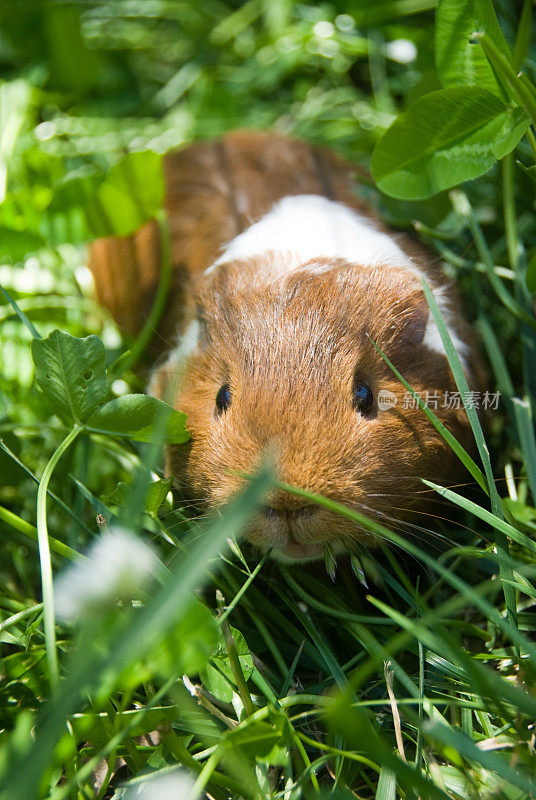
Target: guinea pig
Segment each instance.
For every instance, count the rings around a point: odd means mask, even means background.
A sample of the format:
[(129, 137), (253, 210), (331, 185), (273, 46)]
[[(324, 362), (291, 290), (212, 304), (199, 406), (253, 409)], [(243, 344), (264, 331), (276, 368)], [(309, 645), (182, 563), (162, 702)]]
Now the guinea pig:
[[(477, 388), (480, 370), (470, 328), (463, 318), (458, 297), (426, 251), (408, 239), (385, 228), (356, 191), (355, 168), (328, 151), (273, 133), (235, 132), (215, 142), (202, 142), (167, 156), (165, 168), (173, 269), (172, 289), (159, 333), (162, 340), (177, 339), (166, 360), (155, 370), (149, 391), (186, 413), (191, 439), (186, 445), (169, 447), (166, 464), (181, 492), (203, 509), (218, 510), (236, 493), (269, 453), (279, 481), (330, 498), (394, 528), (407, 524), (427, 507), (421, 477), (450, 484), (460, 476), (459, 461), (375, 348), (374, 342), (465, 448), (471, 446), (470, 430), (438, 332), (421, 287), (423, 275), (433, 290), (472, 388)], [(244, 533), (250, 542), (283, 561), (312, 560), (322, 557), (326, 544), (336, 552), (351, 550), (356, 542), (372, 543), (371, 535), (346, 519), (285, 490), (274, 487)], [(91, 263), (99, 295), (124, 329), (134, 332), (151, 298), (158, 277), (160, 250), (156, 223), (150, 223), (128, 240), (104, 239), (92, 246)]]

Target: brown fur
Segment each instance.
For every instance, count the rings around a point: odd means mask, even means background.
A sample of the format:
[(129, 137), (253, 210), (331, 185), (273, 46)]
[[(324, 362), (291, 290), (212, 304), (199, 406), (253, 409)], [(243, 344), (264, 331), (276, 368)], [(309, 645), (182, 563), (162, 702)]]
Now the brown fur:
[[(168, 452), (168, 468), (188, 496), (204, 506), (219, 507), (235, 493), (267, 453), (275, 462), (279, 480), (326, 496), (379, 519), (407, 519), (423, 504), (421, 476), (448, 483), (460, 475), (458, 460), (420, 409), (402, 408), (405, 391), (369, 340), (373, 339), (417, 391), (456, 391), (446, 358), (421, 344), (429, 312), (418, 278), (403, 269), (384, 266), (371, 267), (331, 261), (321, 273), (308, 272), (306, 267), (275, 280), (277, 254), (226, 264), (205, 275), (226, 243), (286, 194), (323, 193), (371, 215), (354, 193), (351, 167), (332, 154), (274, 134), (237, 132), (216, 143), (201, 143), (166, 157), (167, 205), (171, 230), (174, 282), (161, 334), (169, 338), (199, 311), (204, 332), (194, 357), (185, 366), (169, 360), (157, 373), (152, 390), (186, 413), (192, 441)], [(157, 282), (159, 249), (153, 222), (128, 241), (110, 239), (94, 245), (91, 262), (100, 297), (127, 331), (134, 332), (142, 321), (143, 309)], [(308, 506), (296, 496), (274, 489), (248, 531), (248, 539), (262, 547), (273, 545), (294, 555), (317, 556), (325, 543), (348, 545), (357, 538), (368, 540), (368, 535), (335, 514)], [(379, 388), (392, 391), (399, 398), (396, 408), (362, 415), (352, 406), (352, 385), (356, 375), (377, 395)], [(464, 410), (440, 408), (435, 412), (465, 447), (470, 445), (469, 429)], [(428, 265), (425, 250), (402, 240), (402, 246), (421, 262), (433, 287), (445, 284), (436, 268)], [(225, 383), (230, 385), (233, 400), (229, 409), (217, 415), (214, 398)], [(458, 313), (455, 324), (458, 335), (469, 343), (471, 331)], [(475, 381), (479, 369), (473, 354), (469, 371)], [(456, 310), (458, 299), (451, 289), (450, 302)], [(181, 372), (180, 387), (169, 379)]]
[[(420, 409), (403, 408), (405, 390), (370, 342), (372, 338), (418, 392), (456, 390), (446, 359), (420, 344), (429, 310), (417, 279), (403, 270), (335, 264), (333, 270), (320, 274), (295, 273), (268, 288), (258, 263), (250, 261), (225, 265), (201, 281), (199, 300), (207, 333), (172, 402), (187, 414), (192, 443), (170, 451), (169, 467), (190, 497), (204, 499), (209, 506), (221, 506), (244, 483), (240, 474), (252, 474), (264, 454), (271, 453), (281, 481), (327, 497), (384, 521), (387, 515), (402, 520), (422, 503), (422, 475), (440, 481), (451, 480), (459, 472), (455, 457)], [(293, 522), (293, 538), (303, 545), (342, 541), (346, 546), (355, 538), (369, 538), (341, 518), (323, 510)], [(380, 387), (394, 393), (399, 399), (396, 408), (363, 416), (353, 408), (351, 391), (355, 373), (376, 395)], [(288, 531), (282, 519), (263, 516), (262, 511), (249, 532), (250, 541), (263, 545), (274, 544), (284, 547)], [(438, 409), (437, 415), (467, 447), (468, 429), (463, 409)], [(275, 489), (266, 501), (269, 507), (303, 507), (303, 500)], [(215, 414), (214, 400), (220, 386), (229, 382), (233, 398), (230, 408), (221, 415)]]
[[(340, 160), (335, 154), (277, 134), (252, 131), (234, 131), (221, 140), (196, 143), (185, 149), (167, 154), (163, 163), (167, 189), (165, 202), (171, 234), (172, 280), (167, 306), (152, 346), (156, 350), (165, 351), (167, 340), (176, 337), (188, 315), (192, 294), (190, 287), (191, 278), (207, 269), (216, 259), (222, 247), (254, 220), (267, 213), (276, 201), (285, 195), (329, 193), (333, 198), (366, 212), (366, 205), (357, 198), (352, 180), (356, 168)], [(156, 223), (150, 222), (129, 238), (110, 237), (96, 241), (91, 247), (89, 265), (94, 277), (98, 300), (108, 308), (121, 329), (132, 337), (140, 330), (147, 316), (158, 284), (160, 268), (160, 247)]]

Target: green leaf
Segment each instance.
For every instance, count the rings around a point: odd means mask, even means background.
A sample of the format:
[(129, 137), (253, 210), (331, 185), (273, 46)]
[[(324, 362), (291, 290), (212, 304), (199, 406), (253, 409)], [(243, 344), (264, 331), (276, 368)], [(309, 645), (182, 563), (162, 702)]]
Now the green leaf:
[(515, 521), (536, 531), (536, 508), (525, 504), (525, 503), (518, 500), (513, 500), (510, 496), (502, 499), (503, 508), (505, 508), (509, 514)]
[(490, 168), (496, 159), (494, 151), (504, 151), (510, 145), (515, 146), (509, 126), (512, 120), (512, 111), (496, 96), (487, 90), (474, 87), (461, 87), (438, 90), (421, 97), (396, 119), (378, 141), (372, 155), (371, 164), (372, 173), (380, 189), (388, 195), (404, 199), (422, 199), (478, 176)]
[(157, 673), (165, 678), (174, 673), (192, 675), (198, 673), (207, 663), (216, 644), (218, 637), (218, 626), (214, 617), (208, 608), (193, 596), (190, 606), (176, 626), (170, 631), (162, 642), (149, 654), (148, 661), (151, 671)]
[(102, 62), (98, 49), (88, 47), (81, 31), (81, 11), (76, 4), (68, 3), (53, 3), (45, 5), (44, 30), (40, 33), (48, 39), (50, 64), (54, 83), (61, 88), (72, 91), (79, 95), (97, 86), (101, 77)]
[(32, 356), (35, 364), (35, 378), (36, 382), (54, 411), (60, 416), (79, 423), (87, 420), (102, 402), (106, 393), (105, 362), (105, 352), (103, 344), (97, 336), (93, 335), (83, 338), (76, 338), (65, 332), (55, 330), (45, 339), (33, 339), (31, 345)]
[(146, 497), (145, 504), (146, 511), (150, 514), (155, 515), (171, 489), (173, 481), (172, 476), (164, 479), (160, 479), (150, 484)]
[(496, 159), (500, 160), (511, 152), (515, 148), (522, 137), (530, 126), (530, 120), (525, 111), (520, 107), (508, 108), (507, 115), (502, 129), (498, 134), (492, 147), (492, 152)]
[(220, 700), (224, 702), (230, 703), (236, 690), (226, 677), (222, 676), (209, 662), (201, 673), (201, 678), (204, 687)]
[(111, 168), (106, 178), (101, 184), (94, 197), (85, 206), (86, 219), (90, 230), (96, 237), (101, 237), (114, 235), (123, 236), (131, 234), (147, 221), (156, 215), (163, 202), (164, 196), (164, 184), (162, 168), (162, 156), (147, 150), (142, 152), (129, 154)]
[(49, 205), (46, 210), (53, 214), (64, 212), (69, 209), (76, 207), (81, 207), (93, 199), (104, 180), (104, 175), (95, 171), (87, 169), (69, 173), (55, 188), (54, 194)]
[(453, 87), (467, 85), (473, 85), (487, 89), (502, 98), (503, 94), (492, 69), (482, 50), (469, 40), (475, 32), (485, 32), (495, 43), (501, 52), (511, 61), (509, 48), (499, 25), (491, 0), (441, 0), (436, 15), (435, 40), (436, 68), (443, 87)]
[(11, 229), (3, 226), (0, 230), (0, 253), (4, 256), (9, 256), (14, 260), (19, 260), (28, 254), (42, 247), (44, 243), (42, 237), (28, 231)]
[(260, 763), (279, 766), (283, 766), (288, 762), (289, 750), (286, 734), (286, 720), (284, 714), (271, 711), (269, 716), (272, 720), (272, 724), (259, 720), (254, 719), (226, 733), (222, 739), (222, 744), (232, 751), (238, 746), (249, 760), (254, 760)]
[(66, 209), (65, 211), (49, 215), (48, 210), (43, 213), (39, 226), (39, 231), (48, 244), (53, 248), (65, 243), (74, 244), (82, 244), (94, 238), (88, 227), (85, 215), (83, 208), (74, 206)]
[[(224, 702), (231, 702), (234, 692), (235, 683), (234, 676), (224, 639), (221, 634), (218, 646), (212, 657), (211, 661), (202, 672), (203, 683), (207, 689)], [(240, 631), (232, 627), (231, 631), (236, 647), (243, 674), (246, 681), (250, 678), (253, 670), (253, 661), (246, 642)]]
[(126, 504), (132, 496), (132, 488), (122, 481), (119, 481), (114, 489), (109, 493), (102, 495), (100, 499), (105, 505), (109, 507), (113, 505), (116, 506), (122, 506)]
[(97, 192), (104, 179), (104, 175), (95, 171), (85, 169), (70, 174), (60, 183), (56, 187), (50, 203), (43, 213), (39, 225), (39, 232), (53, 247), (66, 242), (75, 243), (87, 241), (93, 237), (87, 222), (84, 206), (94, 201)]
[[(173, 477), (158, 480), (151, 483), (148, 488), (145, 500), (145, 509), (150, 515), (155, 515), (172, 487)], [(135, 493), (134, 489), (123, 481), (119, 481), (113, 491), (101, 497), (102, 502), (109, 506), (123, 506), (132, 501), (133, 503)]]
[(187, 415), (177, 411), (162, 401), (150, 396), (139, 394), (127, 394), (110, 401), (97, 410), (87, 421), (87, 428), (92, 431), (119, 436), (124, 436), (141, 442), (160, 441), (165, 444), (178, 444), (186, 442), (190, 437), (185, 425)]

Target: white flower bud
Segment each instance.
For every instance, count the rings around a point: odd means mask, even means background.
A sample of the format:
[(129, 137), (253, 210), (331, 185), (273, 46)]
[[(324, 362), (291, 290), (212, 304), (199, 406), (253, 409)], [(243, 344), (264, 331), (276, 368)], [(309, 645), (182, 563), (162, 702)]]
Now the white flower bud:
[(397, 39), (387, 43), (386, 48), (386, 53), (388, 57), (397, 62), (405, 64), (414, 61), (417, 55), (417, 49), (415, 45), (411, 40), (405, 39)]
[(75, 620), (89, 612), (101, 609), (114, 603), (118, 598), (129, 599), (136, 594), (139, 587), (155, 574), (158, 564), (158, 558), (148, 546), (126, 529), (115, 527), (95, 540), (90, 546), (86, 558), (71, 565), (58, 576), (54, 586), (56, 615), (61, 620)]
[(198, 795), (193, 793), (194, 779), (185, 771), (181, 769), (177, 769), (154, 777), (140, 783), (132, 784), (128, 787), (123, 800), (194, 800)]

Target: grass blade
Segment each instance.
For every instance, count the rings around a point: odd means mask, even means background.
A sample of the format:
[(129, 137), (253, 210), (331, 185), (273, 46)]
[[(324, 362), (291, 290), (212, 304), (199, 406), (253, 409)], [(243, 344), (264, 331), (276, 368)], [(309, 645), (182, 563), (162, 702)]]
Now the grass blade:
[(519, 437), (519, 441), (523, 452), (527, 473), (532, 494), (533, 500), (536, 504), (536, 444), (534, 432), (534, 426), (530, 404), (527, 399), (513, 398), (513, 406)]
[(40, 334), (24, 312), (20, 308), (14, 299), (10, 295), (4, 287), (0, 286), (0, 290), (13, 309), (17, 316), (30, 332), (33, 338), (42, 338)]
[[(278, 486), (301, 497), (305, 498), (347, 518), (376, 535), (381, 540), (388, 541), (404, 550), (428, 566), (432, 571), (437, 573), (459, 593), (466, 603), (470, 603), (476, 606), (490, 620), (519, 648), (529, 655), (533, 662), (529, 662), (536, 672), (536, 646), (526, 637), (519, 630), (510, 618), (505, 619), (498, 610), (482, 597), (480, 593), (454, 573), (451, 569), (446, 568), (438, 561), (437, 557), (431, 555), (410, 541), (368, 517), (347, 507), (340, 503), (284, 483), (278, 482)], [(505, 556), (507, 562), (511, 563), (509, 556)]]
[(501, 777), (508, 783), (519, 788), (533, 798), (536, 792), (536, 781), (518, 765), (514, 768), (506, 760), (492, 751), (486, 751), (480, 748), (461, 731), (432, 723), (426, 726), (427, 734), (447, 747), (451, 747), (468, 761), (476, 762), (486, 769)]
[[(490, 495), (492, 512), (497, 517), (502, 518), (502, 506), (496, 487), (488, 449), (478, 415), (473, 404), (466, 401), (471, 395), (465, 374), (461, 363), (440, 310), (431, 289), (423, 277), (422, 281), (424, 293), (436, 324), (438, 328), (457, 387), (460, 393), (483, 465)], [(504, 583), (503, 587), (508, 615), (512, 623), (516, 624), (517, 609), (515, 591), (508, 583)], [(503, 533), (495, 528), (495, 542), (498, 550), (505, 558), (509, 556), (508, 542)], [(513, 576), (510, 569), (500, 562), (500, 575), (511, 582)]]
[(54, 750), (65, 729), (65, 723), (90, 690), (100, 684), (100, 696), (111, 688), (125, 667), (155, 645), (172, 625), (177, 623), (188, 609), (191, 593), (201, 582), (205, 573), (208, 559), (214, 557), (227, 539), (239, 531), (272, 482), (272, 472), (265, 468), (227, 508), (225, 513), (207, 528), (206, 534), (198, 539), (185, 556), (181, 558), (178, 568), (166, 581), (154, 598), (112, 644), (109, 652), (105, 653), (92, 646), (94, 639), (93, 630), (85, 631), (89, 640), (76, 651), (67, 677), (46, 708), (31, 744), (10, 759), (0, 795), (1, 800), (34, 800), (38, 793), (37, 788)]
[(416, 393), (375, 342), (371, 340), (372, 344), (393, 372), (404, 386), (411, 394), (425, 414), (444, 439), (477, 482), (480, 487), (487, 493), (488, 491), (486, 480), (480, 469), (469, 454), (440, 420), (436, 416), (424, 402), (420, 396)]
[(532, 541), (529, 537), (505, 521), (503, 517), (498, 517), (472, 501), (462, 496), (447, 488), (436, 484), (427, 480), (423, 479), (423, 483), (438, 492), (438, 494), (473, 514), (486, 523), (503, 534), (524, 547), (532, 553), (536, 554), (536, 543)]
[(375, 797), (375, 800), (396, 800), (396, 777), (394, 772), (390, 769), (386, 767), (382, 767), (380, 772), (377, 789)]

